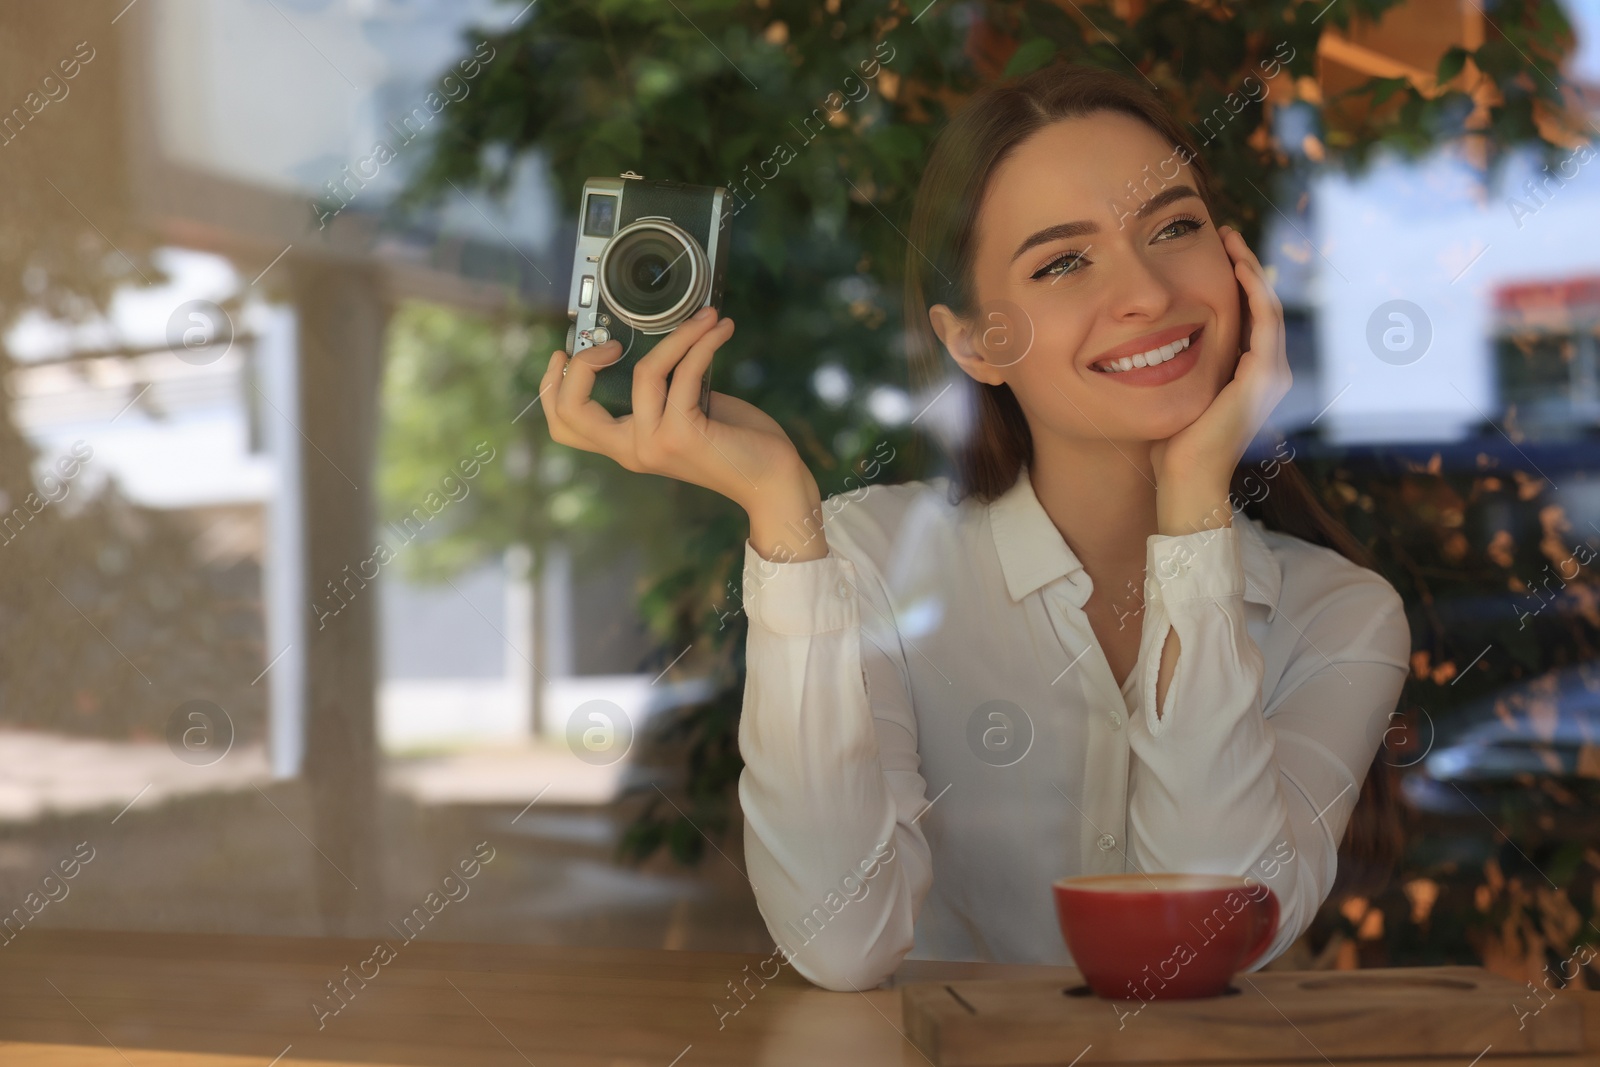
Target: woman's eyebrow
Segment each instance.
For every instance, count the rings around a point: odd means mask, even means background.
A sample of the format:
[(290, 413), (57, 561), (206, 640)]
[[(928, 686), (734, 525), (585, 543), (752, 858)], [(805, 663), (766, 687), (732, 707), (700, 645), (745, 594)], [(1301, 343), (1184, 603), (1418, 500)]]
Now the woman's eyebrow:
[[(1030, 249), (1040, 244), (1099, 232), (1099, 225), (1091, 220), (1059, 224), (1037, 231), (1022, 242), (1012, 256), (1013, 262)], [(1170, 203), (1192, 197), (1199, 197), (1194, 189), (1186, 185), (1179, 185), (1164, 190), (1145, 201), (1131, 214), (1134, 219), (1142, 219)]]

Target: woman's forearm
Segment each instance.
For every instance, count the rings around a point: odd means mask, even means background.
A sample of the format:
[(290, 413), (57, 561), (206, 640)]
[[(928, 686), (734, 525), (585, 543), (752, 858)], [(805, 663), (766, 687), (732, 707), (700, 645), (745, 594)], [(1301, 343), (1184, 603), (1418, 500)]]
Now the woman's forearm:
[(775, 562), (802, 562), (825, 557), (829, 550), (823, 530), (823, 515), (819, 487), (809, 471), (802, 466), (791, 479), (769, 482), (757, 503), (747, 509), (751, 529), (750, 544), (763, 559)]
[(1157, 532), (1162, 535), (1179, 536), (1196, 532), (1231, 526), (1233, 513), (1228, 485), (1219, 486), (1195, 483), (1173, 486), (1157, 485)]
[[(738, 741), (744, 764), (739, 783), (749, 878), (767, 928), (798, 972), (817, 985), (840, 991), (869, 988), (889, 975), (913, 946), (915, 914), (932, 881), (929, 848), (915, 819), (928, 807), (916, 746), (916, 723), (896, 642), (883, 631), (891, 626), (878, 575), (849, 533), (849, 514), (838, 514), (832, 556), (784, 563), (761, 559), (753, 541), (745, 548), (745, 605), (749, 615), (746, 682)], [(863, 613), (880, 629), (875, 639), (863, 629)]]

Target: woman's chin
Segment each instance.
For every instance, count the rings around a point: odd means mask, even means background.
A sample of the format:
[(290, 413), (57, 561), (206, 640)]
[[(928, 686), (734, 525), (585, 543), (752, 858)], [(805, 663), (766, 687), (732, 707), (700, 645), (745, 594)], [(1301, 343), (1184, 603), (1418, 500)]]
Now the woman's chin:
[(1174, 402), (1164, 405), (1162, 412), (1151, 412), (1148, 417), (1139, 419), (1130, 429), (1129, 437), (1153, 442), (1170, 438), (1194, 423), (1210, 407), (1210, 401), (1203, 398), (1181, 399), (1174, 398)]

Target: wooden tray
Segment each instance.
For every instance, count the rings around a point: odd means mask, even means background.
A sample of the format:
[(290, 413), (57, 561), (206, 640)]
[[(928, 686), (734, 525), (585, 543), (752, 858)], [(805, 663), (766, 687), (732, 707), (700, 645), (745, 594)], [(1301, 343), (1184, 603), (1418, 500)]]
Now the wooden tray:
[(980, 980), (911, 984), (901, 991), (906, 1035), (936, 1067), (1116, 1063), (1299, 1061), (1340, 1064), (1360, 1058), (1440, 1058), (1461, 1066), (1475, 1062), (1488, 1067), (1497, 1056), (1548, 1056), (1551, 1066), (1600, 1062), (1593, 1048), (1586, 1055), (1581, 997), (1589, 993), (1562, 989), (1541, 1003), (1524, 984), (1470, 965), (1345, 971), (1269, 971), (1236, 974), (1226, 996), (1190, 1000), (1112, 1000), (1095, 997), (1085, 985), (1039, 980)]

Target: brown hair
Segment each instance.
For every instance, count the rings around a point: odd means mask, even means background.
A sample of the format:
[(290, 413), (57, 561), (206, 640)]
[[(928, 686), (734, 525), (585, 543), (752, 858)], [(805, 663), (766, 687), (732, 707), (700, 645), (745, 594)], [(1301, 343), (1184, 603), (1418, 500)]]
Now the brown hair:
[[(1186, 132), (1152, 90), (1114, 72), (1056, 63), (1021, 77), (984, 87), (965, 103), (934, 141), (915, 197), (906, 256), (904, 301), (908, 346), (914, 384), (937, 391), (949, 368), (928, 316), (930, 305), (941, 302), (970, 322), (976, 309), (974, 270), (977, 214), (991, 174), (1018, 145), (1051, 122), (1107, 110), (1128, 114), (1155, 129), (1188, 164), (1189, 175), (1208, 210), (1213, 207), (1210, 170)], [(953, 446), (952, 502), (970, 497), (987, 504), (1013, 486), (1032, 456), (1032, 436), (1024, 414), (1008, 384), (987, 385), (957, 370), (953, 376), (976, 418), (970, 434)], [(1268, 527), (1331, 549), (1370, 570), (1372, 558), (1352, 533), (1324, 507), (1313, 488), (1293, 461), (1240, 463), (1230, 482), (1234, 497), (1245, 502), (1243, 512)], [(1350, 864), (1340, 863), (1340, 883), (1373, 891), (1386, 880), (1405, 845), (1392, 767), (1381, 759), (1382, 749), (1366, 775), (1340, 850)], [(1258, 500), (1252, 484), (1270, 486)]]

